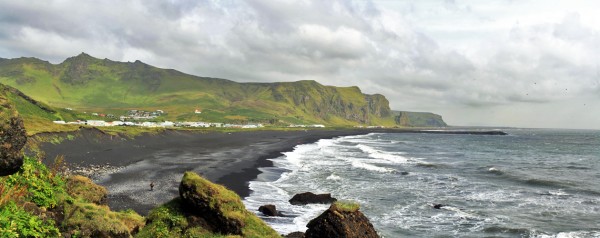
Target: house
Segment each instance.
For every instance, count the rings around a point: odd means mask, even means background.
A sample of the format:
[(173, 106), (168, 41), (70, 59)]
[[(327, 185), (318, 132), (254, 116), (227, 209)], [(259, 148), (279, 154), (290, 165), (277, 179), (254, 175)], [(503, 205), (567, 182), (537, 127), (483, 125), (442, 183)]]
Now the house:
[(87, 125), (94, 126), (106, 126), (106, 122), (102, 120), (87, 120), (86, 123)]
[(108, 123), (107, 122), (108, 126), (121, 126), (125, 124), (123, 121), (113, 121)]
[(161, 126), (166, 127), (172, 127), (176, 124), (175, 123), (170, 121), (167, 121), (160, 123)]
[(201, 114), (202, 113), (199, 109), (195, 109), (194, 113), (197, 114)]

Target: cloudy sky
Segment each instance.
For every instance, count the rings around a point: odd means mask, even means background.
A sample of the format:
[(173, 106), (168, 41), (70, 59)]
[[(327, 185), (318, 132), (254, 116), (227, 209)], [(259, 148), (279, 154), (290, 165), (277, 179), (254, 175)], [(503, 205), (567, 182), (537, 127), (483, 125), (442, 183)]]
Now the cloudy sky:
[(389, 98), (392, 109), (435, 112), (442, 115), (450, 125), (464, 125), (570, 128), (600, 128), (600, 1), (497, 0), (487, 1), (433, 0), (429, 1), (377, 0), (344, 1), (302, 0), (210, 0), (130, 1), (116, 0), (94, 1), (67, 0), (29, 1), (0, 0), (0, 58), (31, 56), (58, 63), (71, 56), (85, 52), (95, 57), (123, 61), (139, 60), (163, 68), (172, 68), (195, 75), (225, 78), (242, 82), (261, 82), (314, 80), (327, 85), (344, 86), (357, 85), (366, 93), (380, 93)]

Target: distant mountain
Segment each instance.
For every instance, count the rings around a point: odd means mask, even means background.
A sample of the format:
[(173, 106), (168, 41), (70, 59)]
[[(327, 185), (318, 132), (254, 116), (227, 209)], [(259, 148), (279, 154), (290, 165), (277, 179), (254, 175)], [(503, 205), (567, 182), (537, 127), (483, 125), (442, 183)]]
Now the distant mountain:
[[(163, 119), (180, 121), (193, 120), (220, 122), (252, 122), (292, 124), (306, 124), (313, 123), (344, 126), (357, 125), (411, 126), (412, 120), (398, 120), (390, 109), (388, 100), (382, 95), (377, 94), (371, 95), (363, 94), (358, 87), (341, 87), (325, 86), (313, 81), (307, 81), (272, 83), (239, 83), (224, 79), (199, 77), (182, 73), (175, 70), (157, 68), (141, 62), (117, 62), (106, 59), (98, 59), (83, 53), (58, 64), (54, 64), (34, 58), (0, 59), (0, 83), (12, 86), (39, 102), (58, 108), (72, 108), (81, 112), (110, 113), (120, 115), (131, 109), (160, 110), (167, 112)], [(196, 109), (202, 113), (195, 113)]]
[(446, 127), (447, 125), (443, 120), (441, 116), (433, 113), (425, 112), (419, 112), (397, 111), (392, 111), (394, 118), (395, 122), (397, 125), (413, 127)]

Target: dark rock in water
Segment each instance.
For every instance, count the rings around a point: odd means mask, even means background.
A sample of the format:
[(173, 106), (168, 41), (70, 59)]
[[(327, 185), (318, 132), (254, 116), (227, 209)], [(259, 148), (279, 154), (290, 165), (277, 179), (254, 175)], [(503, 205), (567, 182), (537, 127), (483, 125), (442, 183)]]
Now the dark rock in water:
[(318, 204), (329, 204), (334, 202), (338, 200), (337, 199), (332, 197), (330, 193), (324, 194), (315, 194), (310, 192), (306, 192), (304, 193), (296, 194), (289, 200), (290, 204), (295, 205)]
[(333, 203), (331, 207), (322, 214), (308, 223), (308, 229), (305, 234), (305, 237), (310, 238), (324, 238), (333, 237), (356, 238), (377, 238), (379, 237), (373, 226), (365, 215), (359, 211), (358, 206), (350, 208), (344, 205), (340, 205), (339, 203)]
[(305, 233), (303, 232), (294, 232), (290, 233), (284, 236), (286, 238), (303, 238), (305, 237)]
[(240, 219), (228, 214), (228, 209), (233, 207), (239, 210), (245, 210), (245, 208), (235, 193), (226, 189), (222, 186), (213, 184), (196, 174), (191, 172), (186, 172), (179, 187), (180, 196), (184, 205), (190, 208), (193, 213), (201, 216), (210, 224), (214, 231), (224, 234), (242, 235), (242, 229), (244, 225)]
[(4, 96), (4, 92), (0, 91), (0, 176), (10, 175), (17, 172), (23, 164), (23, 158), (22, 149), (27, 140), (26, 132), (24, 128), (22, 119), (18, 115), (18, 114), (6, 97)]
[(259, 211), (265, 215), (268, 216), (278, 216), (279, 214), (277, 210), (275, 205), (267, 204), (269, 205), (264, 205), (259, 207), (258, 211)]
[(447, 205), (439, 204), (434, 204), (433, 207), (435, 209), (440, 209), (445, 206)]
[(409, 173), (410, 172), (403, 171), (399, 174), (404, 175), (408, 175)]

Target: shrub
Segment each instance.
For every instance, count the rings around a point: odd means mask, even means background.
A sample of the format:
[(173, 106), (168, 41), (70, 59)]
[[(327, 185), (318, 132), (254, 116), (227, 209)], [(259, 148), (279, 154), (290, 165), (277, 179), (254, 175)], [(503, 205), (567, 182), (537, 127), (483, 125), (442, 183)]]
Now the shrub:
[(24, 163), (19, 172), (9, 176), (0, 179), (0, 182), (10, 187), (26, 187), (26, 192), (25, 199), (34, 203), (41, 207), (52, 208), (68, 197), (65, 191), (65, 181), (62, 176), (53, 173), (40, 161), (38, 159), (26, 156), (24, 159)]
[(43, 220), (38, 217), (27, 212), (21, 207), (17, 206), (15, 202), (12, 201), (0, 206), (0, 237), (57, 237), (61, 234), (54, 224), (54, 220)]

